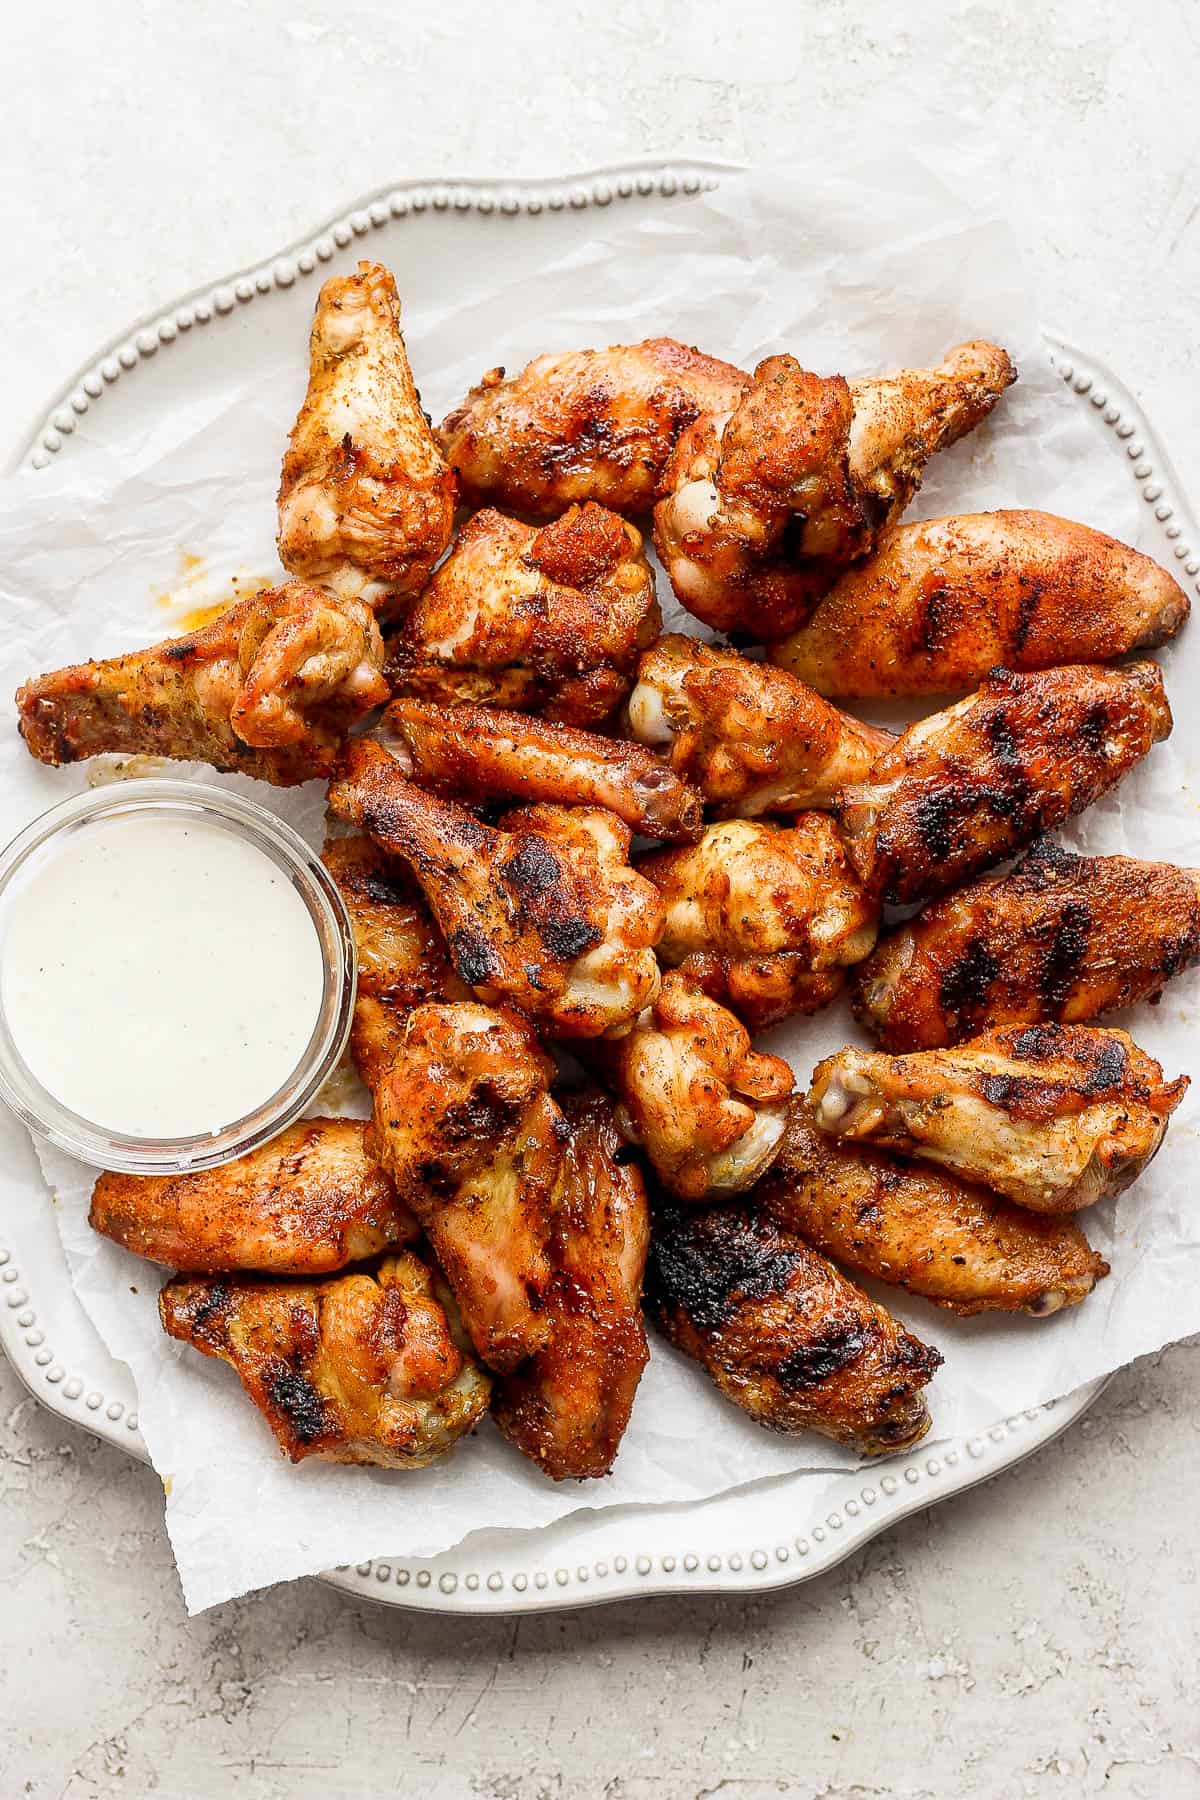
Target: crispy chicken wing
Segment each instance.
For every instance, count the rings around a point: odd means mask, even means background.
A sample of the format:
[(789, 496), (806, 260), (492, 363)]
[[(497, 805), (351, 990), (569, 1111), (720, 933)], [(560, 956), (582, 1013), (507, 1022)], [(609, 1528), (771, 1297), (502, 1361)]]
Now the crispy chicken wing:
[(1109, 1270), (1072, 1219), (1039, 1217), (944, 1170), (905, 1164), (862, 1145), (830, 1137), (816, 1128), (806, 1103), (794, 1100), (780, 1154), (753, 1198), (782, 1229), (794, 1233), (853, 1272), (904, 1287), (961, 1316), (990, 1311), (1022, 1311), (1041, 1318), (1082, 1301)]
[(124, 656), (62, 669), (30, 680), (16, 694), (20, 731), (32, 756), (56, 766), (104, 753), (147, 754), (200, 761), (286, 786), (329, 775), (349, 727), (389, 696), (382, 674), (383, 645), (369, 608), (296, 581), (242, 599), (200, 630)]
[(1166, 1083), (1161, 1067), (1121, 1031), (1096, 1027), (1043, 1025), (989, 1031), (954, 1049), (921, 1052), (899, 1057), (847, 1048), (817, 1065), (808, 1097), (816, 1124), (825, 1132), (932, 1160), (1037, 1212), (1070, 1213), (1129, 1186), (1155, 1154), (1189, 1083), (1186, 1076)]
[(859, 961), (874, 944), (879, 910), (866, 897), (848, 864), (836, 827), (827, 814), (800, 814), (789, 829), (762, 821), (733, 820), (709, 826), (699, 844), (641, 857), (636, 868), (657, 886), (666, 906), (666, 924), (657, 951), (662, 962), (681, 967), (752, 1029), (762, 1029), (795, 1013), (814, 1012), (840, 990), (843, 966)]
[(788, 1434), (813, 1430), (872, 1456), (908, 1448), (926, 1434), (931, 1420), (922, 1391), (943, 1361), (939, 1353), (916, 1338), (798, 1236), (784, 1230), (749, 1200), (705, 1209), (656, 1210), (646, 1277), (651, 1313), (670, 1341), (702, 1366), (723, 1394), (765, 1427)]
[(590, 504), (573, 508), (539, 531), (489, 509), (478, 513), (464, 527), (453, 549), (390, 646), (387, 674), (395, 692), (450, 705), (460, 701), (488, 702), (584, 727), (608, 718), (630, 690), (640, 652), (654, 641), (662, 625), (652, 574), (636, 529), (602, 507)]
[(416, 700), (396, 700), (385, 715), (384, 725), (402, 740), (411, 772), (421, 785), (473, 805), (504, 798), (607, 808), (642, 836), (667, 840), (699, 838), (703, 823), (702, 797), (656, 756), (641, 746), (510, 711), (464, 704), (449, 709)]
[(521, 1368), (497, 1384), (492, 1411), (503, 1434), (554, 1479), (599, 1477), (609, 1472), (616, 1456), (648, 1354), (641, 1307), (642, 1282), (649, 1239), (649, 1218), (644, 1183), (615, 1126), (608, 1101), (597, 1092), (579, 1092), (564, 1098), (563, 1109), (569, 1130), (555, 1198), (551, 1255), (555, 1272), (548, 1303), (550, 1333), (547, 1343)]
[(1044, 831), (1079, 812), (1114, 785), (1157, 742), (1168, 736), (1172, 723), (1159, 669), (1149, 662), (1112, 669), (1082, 664), (1020, 676), (998, 669), (968, 698), (913, 725), (875, 762), (866, 781), (843, 792), (840, 822), (852, 862), (869, 892), (891, 904), (909, 904), (937, 895), (1017, 852)]
[(835, 807), (845, 785), (864, 782), (877, 755), (894, 741), (891, 735), (844, 715), (784, 672), (685, 636), (667, 633), (642, 658), (628, 708), (630, 731), (637, 741), (666, 753), (675, 772), (699, 788), (707, 804), (721, 816), (755, 816), (766, 812)]
[(452, 532), (457, 486), (421, 409), (400, 328), (400, 308), (394, 278), (382, 265), (363, 261), (354, 275), (327, 280), (320, 291), (311, 337), (309, 385), (284, 458), (279, 496), (279, 556), (289, 572), (363, 599), (384, 614), (402, 607), (424, 587)]
[(950, 1046), (988, 1027), (1049, 1022), (1082, 1023), (1117, 1008), (1157, 998), (1170, 978), (1200, 959), (1200, 872), (1121, 856), (1080, 857), (1042, 839), (1017, 870), (957, 890), (887, 936), (856, 972), (855, 1012), (887, 1051), (902, 1052)]
[(749, 378), (738, 369), (666, 337), (637, 344), (539, 357), (507, 381), (502, 368), (492, 369), (443, 424), (439, 435), (471, 504), (495, 503), (531, 518), (551, 518), (569, 503), (595, 500), (622, 512), (649, 512), (658, 479), (679, 433), (701, 413), (729, 411), (737, 402)]
[(376, 1079), (372, 1148), (399, 1191), (417, 1214), (454, 1293), (465, 1326), (481, 1359), (497, 1370), (508, 1372), (546, 1343), (552, 1322), (546, 1309), (552, 1280), (548, 1249), (566, 1128), (549, 1090), (556, 1068), (524, 1020), (472, 1002), (421, 1007), (411, 1014), (396, 1060)]
[(895, 527), (868, 561), (845, 573), (798, 632), (772, 649), (772, 659), (827, 697), (865, 698), (952, 692), (972, 688), (998, 665), (1025, 672), (1073, 662), (1105, 662), (1165, 642), (1187, 622), (1190, 601), (1169, 573), (1150, 558), (1091, 528), (1042, 512), (1023, 510), (961, 515)]
[(622, 1032), (655, 995), (659, 977), (653, 947), (662, 929), (662, 905), (654, 886), (627, 866), (631, 832), (613, 814), (604, 811), (537, 806), (508, 813), (498, 829), (485, 826), (463, 808), (415, 788), (381, 744), (358, 738), (348, 748), (329, 795), (334, 815), (363, 827), (386, 852), (409, 862), (447, 942), (457, 972), (484, 1000), (514, 1003), (558, 1035), (588, 1037)]
[(174, 1175), (142, 1177), (114, 1172), (101, 1172), (93, 1191), (89, 1220), (91, 1227), (139, 1256), (185, 1271), (259, 1270), (282, 1275), (321, 1275), (418, 1237), (418, 1223), (396, 1196), (391, 1182), (364, 1150), (365, 1123), (354, 1119), (309, 1118), (297, 1122), (261, 1148), (217, 1168)]
[(312, 1455), (329, 1461), (397, 1468), (420, 1468), (446, 1452), (486, 1412), (491, 1384), (460, 1342), (446, 1308), (450, 1298), (414, 1254), (407, 1252), (384, 1260), (375, 1274), (354, 1273), (317, 1283), (224, 1276), (176, 1276), (163, 1287), (158, 1305), (166, 1333), (230, 1364), (292, 1462)]

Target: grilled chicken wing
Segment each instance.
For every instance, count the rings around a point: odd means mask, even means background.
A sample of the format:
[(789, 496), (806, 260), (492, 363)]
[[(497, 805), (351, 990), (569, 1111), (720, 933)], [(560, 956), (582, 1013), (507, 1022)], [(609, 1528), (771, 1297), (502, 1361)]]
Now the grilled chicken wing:
[(552, 1322), (546, 1309), (552, 1280), (548, 1252), (555, 1189), (566, 1135), (562, 1115), (548, 1092), (556, 1068), (524, 1020), (471, 1002), (421, 1007), (411, 1014), (396, 1059), (375, 1083), (372, 1149), (420, 1220), (453, 1291), (466, 1328), (480, 1358), (496, 1370), (509, 1371), (546, 1343)]
[(761, 821), (733, 820), (709, 826), (699, 844), (640, 857), (636, 868), (657, 886), (666, 906), (666, 924), (658, 948), (659, 959), (694, 976), (709, 995), (725, 1004), (752, 1029), (761, 1029), (794, 1013), (813, 1012), (828, 1002), (841, 987), (844, 966), (859, 961), (875, 942), (878, 914), (850, 869), (835, 824), (826, 814), (801, 814), (788, 829)]
[(503, 368), (493, 369), (444, 422), (439, 436), (471, 504), (495, 503), (530, 518), (551, 518), (569, 503), (596, 500), (621, 512), (649, 512), (661, 471), (681, 430), (702, 413), (728, 411), (736, 404), (749, 379), (742, 371), (666, 337), (631, 345), (538, 357), (516, 376), (505, 380)]
[(1048, 1213), (1072, 1212), (1129, 1186), (1158, 1150), (1170, 1117), (1187, 1090), (1187, 1077), (1166, 1083), (1161, 1067), (1121, 1031), (1094, 1027), (1045, 1025), (989, 1031), (956, 1048), (895, 1057), (848, 1048), (820, 1063), (807, 1096), (817, 1125), (824, 1131), (934, 1161), (1033, 1210)]
[(908, 1448), (926, 1434), (931, 1420), (922, 1391), (943, 1361), (939, 1353), (916, 1338), (798, 1236), (784, 1230), (749, 1200), (705, 1209), (656, 1210), (646, 1277), (651, 1314), (672, 1343), (702, 1366), (724, 1395), (767, 1428), (790, 1434), (813, 1430), (871, 1456)]
[(382, 613), (394, 611), (420, 592), (452, 534), (457, 485), (421, 409), (400, 328), (400, 307), (393, 276), (381, 265), (363, 261), (354, 275), (329, 279), (320, 290), (311, 337), (309, 385), (284, 458), (279, 496), (278, 555), (289, 572), (364, 599)]
[(261, 1270), (281, 1275), (321, 1275), (418, 1237), (419, 1226), (397, 1197), (390, 1181), (364, 1151), (365, 1123), (354, 1119), (308, 1118), (294, 1124), (264, 1146), (218, 1168), (175, 1175), (142, 1177), (112, 1172), (101, 1173), (93, 1190), (89, 1219), (92, 1228), (136, 1254), (183, 1271)]
[(662, 904), (654, 887), (628, 867), (629, 829), (609, 812), (539, 806), (508, 813), (497, 830), (484, 825), (461, 807), (415, 788), (383, 746), (360, 738), (349, 745), (329, 796), (334, 815), (363, 827), (386, 852), (409, 862), (447, 942), (457, 973), (486, 1001), (505, 999), (560, 1035), (588, 1037), (621, 1032), (653, 998), (659, 984), (653, 947), (662, 929)]
[(782, 1058), (753, 1051), (748, 1032), (728, 1010), (705, 995), (688, 975), (675, 970), (664, 977), (657, 999), (625, 1037), (597, 1048), (596, 1059), (618, 1098), (617, 1122), (628, 1139), (642, 1147), (664, 1187), (684, 1200), (699, 1201), (743, 1190), (766, 1169), (777, 1149), (785, 1124), (785, 1101), (793, 1086), (792, 1070)]
[(104, 753), (149, 754), (208, 763), (286, 786), (329, 775), (346, 732), (359, 718), (389, 697), (382, 673), (383, 645), (375, 620), (366, 606), (293, 581), (239, 601), (203, 629), (124, 656), (60, 669), (27, 682), (16, 695), (20, 731), (33, 757), (56, 766)]
[(493, 1402), (493, 1416), (504, 1435), (554, 1479), (600, 1477), (612, 1468), (648, 1355), (641, 1306), (643, 1276), (649, 1239), (649, 1218), (643, 1179), (623, 1145), (606, 1099), (597, 1092), (579, 1092), (564, 1099), (563, 1109), (569, 1131), (554, 1200), (551, 1256), (555, 1271), (547, 1307), (550, 1320), (550, 1338), (528, 1363), (498, 1383)]
[(292, 1462), (311, 1456), (335, 1462), (410, 1469), (424, 1466), (446, 1452), (486, 1412), (491, 1384), (461, 1344), (446, 1309), (449, 1297), (414, 1254), (407, 1252), (384, 1260), (375, 1274), (352, 1273), (319, 1283), (258, 1280), (242, 1276), (176, 1276), (163, 1287), (158, 1305), (165, 1332), (232, 1367)]
[(523, 711), (541, 711), (549, 719), (585, 727), (603, 721), (622, 701), (632, 685), (639, 653), (656, 638), (662, 624), (652, 574), (636, 529), (602, 507), (590, 504), (572, 509), (540, 531), (487, 509), (475, 515), (463, 529), (453, 549), (390, 646), (387, 675), (395, 692), (449, 705), (462, 701), (486, 702)]
[(1081, 664), (1022, 676), (997, 669), (974, 695), (913, 725), (875, 762), (866, 781), (844, 791), (839, 819), (852, 861), (869, 893), (901, 905), (932, 897), (1014, 854), (1044, 831), (1079, 812), (1114, 785), (1157, 742), (1168, 736), (1172, 723), (1159, 669), (1149, 662), (1114, 669)]
[(1187, 622), (1190, 602), (1175, 580), (1152, 559), (1088, 527), (1037, 511), (998, 511), (898, 525), (868, 561), (845, 573), (798, 632), (772, 649), (772, 660), (829, 697), (860, 698), (942, 693), (972, 688), (998, 665), (1025, 672), (1073, 662), (1103, 662), (1165, 642)]
[(682, 635), (665, 634), (642, 659), (627, 709), (632, 737), (668, 756), (673, 771), (699, 788), (707, 804), (721, 816), (755, 816), (766, 812), (835, 807), (845, 785), (864, 782), (878, 754), (894, 741), (891, 735), (844, 715), (784, 672)]
[(1158, 997), (1168, 979), (1200, 959), (1200, 872), (1119, 856), (1077, 856), (1043, 839), (1016, 871), (959, 889), (886, 937), (856, 972), (855, 1012), (887, 1051), (902, 1052), (951, 1046), (987, 1027), (1048, 1022), (1083, 1023), (1111, 1010)]
[(779, 1157), (755, 1193), (755, 1201), (782, 1229), (794, 1233), (853, 1272), (898, 1285), (962, 1316), (991, 1311), (1022, 1311), (1041, 1318), (1082, 1301), (1109, 1270), (1072, 1219), (1039, 1217), (943, 1170), (906, 1164), (856, 1143), (834, 1139), (816, 1128), (806, 1103), (794, 1100)]
[(449, 709), (414, 700), (398, 700), (388, 709), (383, 723), (402, 740), (410, 772), (421, 785), (473, 805), (504, 798), (608, 808), (639, 834), (658, 839), (697, 839), (704, 823), (702, 797), (653, 754), (637, 745), (500, 709), (463, 704)]

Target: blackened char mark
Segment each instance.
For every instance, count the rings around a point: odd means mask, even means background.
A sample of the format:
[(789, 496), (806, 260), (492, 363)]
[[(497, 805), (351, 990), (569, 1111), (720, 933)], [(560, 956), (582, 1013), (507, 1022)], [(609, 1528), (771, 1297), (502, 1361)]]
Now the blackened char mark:
[(869, 1345), (873, 1333), (860, 1321), (833, 1321), (819, 1324), (813, 1336), (780, 1361), (774, 1371), (781, 1385), (787, 1388), (800, 1389), (820, 1384), (857, 1362)]
[(969, 943), (958, 958), (944, 971), (939, 986), (939, 1003), (942, 1011), (957, 1020), (964, 1014), (971, 1019), (985, 1006), (992, 986), (1000, 974), (1000, 966), (994, 954), (982, 941), (974, 940)]
[(486, 985), (499, 977), (502, 972), (502, 966), (485, 934), (463, 926), (452, 933), (448, 942), (456, 971), (462, 980), (472, 986)]
[(267, 1397), (283, 1416), (296, 1439), (303, 1444), (310, 1444), (325, 1434), (329, 1426), (327, 1403), (303, 1373), (287, 1365), (282, 1365), (272, 1372), (264, 1385)]
[(741, 1208), (724, 1208), (692, 1215), (664, 1208), (656, 1216), (647, 1275), (650, 1291), (666, 1313), (681, 1311), (698, 1331), (713, 1332), (726, 1325), (743, 1303), (764, 1300), (785, 1290), (802, 1257), (777, 1233)]
[(1040, 971), (1039, 986), (1044, 1003), (1051, 1012), (1060, 1013), (1065, 1006), (1086, 954), (1090, 940), (1092, 915), (1089, 907), (1080, 900), (1064, 904)]

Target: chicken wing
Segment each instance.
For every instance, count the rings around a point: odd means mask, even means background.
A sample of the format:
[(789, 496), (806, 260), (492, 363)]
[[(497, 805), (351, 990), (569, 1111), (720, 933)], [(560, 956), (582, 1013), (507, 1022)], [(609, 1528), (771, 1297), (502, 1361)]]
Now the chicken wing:
[(660, 960), (693, 976), (710, 996), (728, 1006), (751, 1029), (762, 1029), (795, 1013), (816, 1011), (841, 989), (844, 966), (859, 961), (874, 945), (879, 909), (867, 899), (850, 868), (835, 825), (827, 815), (812, 813), (798, 816), (789, 829), (761, 821), (733, 820), (709, 826), (699, 844), (640, 857), (636, 867), (657, 886), (666, 906), (666, 923), (658, 948)]
[(654, 754), (637, 745), (500, 709), (463, 704), (449, 709), (414, 700), (397, 700), (384, 716), (384, 725), (401, 739), (410, 771), (421, 785), (473, 805), (504, 798), (608, 808), (636, 832), (651, 838), (696, 840), (704, 827), (702, 797)]
[(555, 1273), (547, 1307), (551, 1323), (548, 1341), (526, 1365), (497, 1383), (492, 1412), (502, 1433), (555, 1480), (593, 1478), (609, 1473), (616, 1456), (648, 1354), (641, 1307), (642, 1282), (649, 1239), (649, 1217), (643, 1180), (622, 1143), (606, 1099), (597, 1092), (578, 1092), (564, 1099), (563, 1109), (569, 1130), (555, 1200), (551, 1252)]
[(1114, 1009), (1157, 998), (1170, 978), (1200, 959), (1200, 872), (1120, 856), (1080, 857), (1042, 839), (1017, 870), (959, 889), (886, 937), (856, 972), (855, 1012), (886, 1051), (904, 1052), (950, 1046), (988, 1027), (1051, 1022), (1084, 1023)]
[(1014, 854), (1046, 830), (1082, 810), (1110, 788), (1172, 728), (1159, 668), (1147, 662), (1116, 669), (1081, 664), (1022, 676), (997, 669), (974, 695), (911, 726), (874, 764), (865, 783), (844, 790), (839, 820), (851, 859), (868, 892), (894, 905), (910, 904), (935, 896)]
[(548, 1248), (566, 1127), (548, 1088), (557, 1070), (524, 1020), (471, 1002), (421, 1007), (411, 1014), (397, 1058), (375, 1081), (372, 1149), (421, 1222), (453, 1291), (466, 1329), (481, 1359), (496, 1370), (508, 1372), (546, 1343), (552, 1323), (547, 1309), (552, 1277)]
[(114, 1172), (101, 1172), (93, 1191), (89, 1219), (92, 1228), (139, 1256), (188, 1272), (259, 1270), (279, 1275), (322, 1275), (418, 1237), (417, 1221), (398, 1199), (390, 1182), (364, 1149), (365, 1123), (354, 1119), (309, 1118), (297, 1122), (261, 1148), (217, 1168), (174, 1175), (142, 1177)]
[(230, 1365), (272, 1429), (282, 1450), (294, 1463), (312, 1455), (333, 1462), (409, 1469), (425, 1466), (447, 1451), (487, 1410), (491, 1383), (462, 1346), (446, 1309), (450, 1297), (414, 1254), (406, 1252), (385, 1259), (374, 1275), (353, 1272), (319, 1284), (232, 1276), (176, 1276), (163, 1287), (158, 1303), (163, 1329), (172, 1337)]
[(1190, 602), (1175, 580), (1151, 558), (1085, 526), (1037, 511), (998, 511), (898, 525), (869, 560), (845, 573), (797, 633), (772, 648), (772, 660), (828, 697), (865, 698), (941, 693), (971, 689), (998, 665), (1026, 672), (1074, 662), (1106, 662), (1167, 641), (1187, 622)]
[(753, 1199), (777, 1224), (856, 1273), (900, 1286), (962, 1316), (991, 1311), (1021, 1311), (1042, 1318), (1082, 1301), (1109, 1271), (1071, 1218), (1038, 1217), (945, 1171), (906, 1164), (859, 1144), (830, 1137), (816, 1128), (807, 1105), (798, 1099), (792, 1105), (780, 1154)]
[(817, 1432), (871, 1456), (905, 1449), (924, 1437), (931, 1423), (923, 1391), (943, 1360), (797, 1236), (782, 1229), (750, 1200), (704, 1209), (662, 1208), (655, 1213), (646, 1277), (651, 1315), (676, 1347), (699, 1363), (724, 1395), (766, 1428), (786, 1433)]
[(653, 642), (662, 625), (652, 576), (637, 529), (597, 505), (576, 506), (540, 531), (490, 510), (479, 512), (466, 524), (452, 550), (391, 645), (386, 673), (394, 692), (449, 705), (462, 701), (484, 702), (524, 711), (541, 711), (549, 719), (580, 726), (597, 725), (610, 715), (630, 691), (640, 652)]
[(838, 1137), (867, 1140), (884, 1148), (934, 1161), (1037, 1212), (1070, 1213), (1129, 1186), (1159, 1149), (1171, 1114), (1188, 1088), (1187, 1076), (1166, 1083), (1161, 1067), (1121, 1031), (1095, 1027), (1042, 1025), (989, 1031), (956, 1048), (895, 1057), (848, 1048), (818, 1064), (808, 1096), (817, 1127)]
[(700, 789), (706, 803), (721, 816), (756, 816), (766, 812), (836, 807), (844, 786), (863, 782), (879, 754), (894, 741), (891, 735), (844, 715), (784, 672), (685, 636), (667, 633), (642, 658), (627, 710), (633, 738), (667, 755), (674, 772)]
[(637, 344), (539, 357), (507, 381), (502, 368), (492, 369), (441, 426), (441, 441), (471, 504), (496, 503), (529, 518), (551, 519), (569, 503), (594, 500), (623, 512), (649, 512), (662, 469), (680, 432), (703, 412), (726, 412), (735, 406), (749, 378), (738, 369), (667, 337)]
[(422, 590), (452, 534), (457, 485), (422, 412), (400, 328), (400, 308), (394, 278), (382, 265), (363, 261), (354, 275), (327, 280), (320, 290), (310, 342), (310, 379), (283, 463), (278, 502), (280, 560), (291, 573), (365, 600), (382, 614), (396, 611)]
[(347, 731), (359, 718), (389, 697), (382, 674), (383, 644), (375, 620), (367, 607), (295, 581), (242, 599), (202, 629), (125, 656), (64, 668), (28, 681), (16, 695), (20, 733), (34, 758), (56, 766), (104, 753), (148, 754), (203, 762), (286, 786), (329, 775)]
[(456, 971), (485, 1000), (513, 1003), (559, 1036), (587, 1037), (621, 1033), (656, 995), (659, 976), (653, 948), (662, 930), (662, 904), (654, 887), (628, 866), (630, 830), (609, 812), (539, 806), (506, 814), (499, 829), (485, 826), (462, 807), (423, 792), (406, 779), (394, 758), (378, 743), (359, 738), (349, 744), (329, 796), (334, 815), (364, 828), (382, 849), (409, 862), (447, 942)]

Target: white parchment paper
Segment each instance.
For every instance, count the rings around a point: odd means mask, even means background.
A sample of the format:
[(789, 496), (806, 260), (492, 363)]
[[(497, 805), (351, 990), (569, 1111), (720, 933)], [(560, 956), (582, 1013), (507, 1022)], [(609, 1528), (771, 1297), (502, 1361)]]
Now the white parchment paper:
[[(766, 170), (637, 223), (598, 213), (592, 242), (531, 274), (465, 264), (455, 292), (405, 298), (408, 347), (427, 406), (437, 418), (495, 361), (515, 368), (536, 352), (671, 333), (746, 366), (780, 348), (847, 375), (933, 359), (963, 337), (993, 336), (1014, 353), (1022, 374), (990, 423), (934, 465), (911, 516), (1016, 503), (1061, 511), (1136, 543), (1140, 525), (1130, 476), (1062, 392), (1039, 346), (1036, 303), (1014, 234), (1002, 220), (977, 214), (920, 155), (895, 152), (834, 174), (797, 167)], [(488, 1422), (438, 1466), (412, 1475), (284, 1463), (230, 1371), (162, 1337), (155, 1312), (160, 1272), (91, 1234), (85, 1222), (92, 1172), (39, 1145), (76, 1293), (111, 1351), (133, 1370), (143, 1433), (167, 1492), (167, 1520), (189, 1608), (196, 1611), (260, 1585), (379, 1555), (431, 1556), (480, 1529), (532, 1528), (579, 1508), (692, 1500), (787, 1472), (807, 1472), (796, 1494), (797, 1517), (853, 1458), (819, 1439), (775, 1439), (720, 1400), (697, 1370), (657, 1342), (614, 1475), (600, 1484), (552, 1486), (504, 1444)], [(233, 572), (273, 572), (274, 494), (282, 445), (302, 391), (303, 346), (291, 346), (272, 363), (234, 367), (200, 400), (172, 406), (168, 389), (156, 424), (122, 453), (75, 450), (62, 466), (0, 484), (0, 587), (7, 626), (0, 652), (0, 688), (8, 714), (0, 740), (0, 827), (7, 838), (43, 809), (106, 773), (100, 764), (53, 772), (31, 762), (14, 733), (10, 694), (29, 672), (134, 648), (181, 628), (183, 607), (223, 593)], [(935, 1439), (962, 1436), (1075, 1387), (1200, 1326), (1197, 1094), (1175, 1116), (1164, 1152), (1131, 1194), (1092, 1210), (1085, 1224), (1114, 1271), (1085, 1305), (1047, 1321), (953, 1318), (894, 1294), (888, 1303), (947, 1358), (931, 1389)], [(1088, 850), (1124, 850), (1200, 865), (1200, 718), (1187, 703), (1200, 675), (1200, 634), (1162, 654), (1178, 720), (1174, 738), (1063, 836)], [(1161, 1003), (1121, 1021), (1174, 1073), (1187, 1066), (1198, 981), (1185, 976)], [(843, 1008), (772, 1033), (804, 1083), (814, 1062), (857, 1033)], [(240, 783), (320, 843), (324, 794)], [(51, 1203), (18, 1179), (0, 1194), (4, 1211)], [(4, 1113), (0, 1145), (21, 1129)]]

